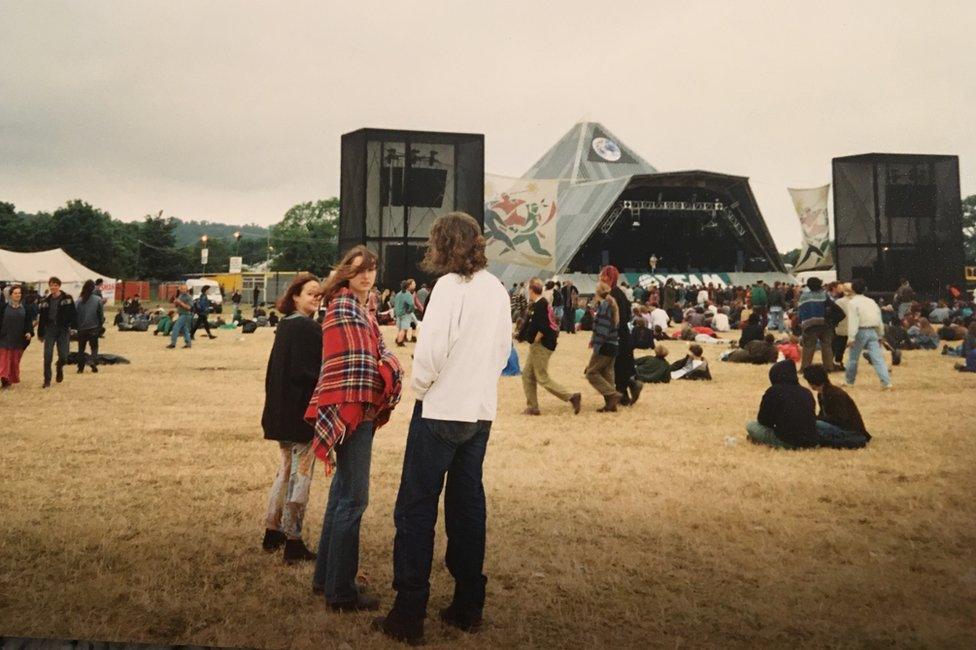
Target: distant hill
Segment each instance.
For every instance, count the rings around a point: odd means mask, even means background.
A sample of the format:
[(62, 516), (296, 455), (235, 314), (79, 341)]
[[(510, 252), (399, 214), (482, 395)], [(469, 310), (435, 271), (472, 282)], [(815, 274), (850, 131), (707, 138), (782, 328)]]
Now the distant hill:
[(231, 239), (234, 232), (240, 231), (243, 237), (250, 239), (255, 238), (267, 238), (270, 229), (255, 224), (239, 225), (216, 223), (205, 221), (184, 221), (177, 219), (178, 225), (174, 233), (177, 248), (197, 243), (204, 234), (211, 238)]

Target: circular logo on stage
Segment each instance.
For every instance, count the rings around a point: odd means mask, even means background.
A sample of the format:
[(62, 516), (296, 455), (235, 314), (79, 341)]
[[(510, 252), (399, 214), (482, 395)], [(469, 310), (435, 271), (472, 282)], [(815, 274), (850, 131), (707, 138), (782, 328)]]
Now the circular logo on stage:
[(621, 158), (622, 154), (621, 150), (617, 144), (613, 140), (603, 137), (596, 137), (592, 142), (592, 148), (600, 157), (608, 161), (613, 162), (617, 161)]

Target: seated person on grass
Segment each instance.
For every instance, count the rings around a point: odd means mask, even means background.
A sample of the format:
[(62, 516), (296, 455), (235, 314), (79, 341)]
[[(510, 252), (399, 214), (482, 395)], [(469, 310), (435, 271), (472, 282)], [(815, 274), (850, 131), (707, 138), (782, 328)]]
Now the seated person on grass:
[(853, 400), (842, 388), (832, 385), (823, 366), (817, 363), (803, 370), (803, 377), (817, 395), (819, 410), (816, 424), (817, 432), (822, 440), (821, 445), (838, 448), (863, 448), (872, 437), (866, 429), (858, 408)]
[(773, 365), (769, 372), (770, 386), (763, 395), (756, 420), (746, 423), (747, 438), (753, 443), (788, 449), (809, 448), (819, 446), (821, 439), (817, 432), (815, 412), (815, 402), (809, 390), (800, 386), (795, 365), (792, 361), (784, 360)]
[(670, 365), (671, 379), (702, 380), (711, 380), (712, 378), (707, 361), (703, 357), (703, 348), (696, 343), (689, 346), (689, 354), (682, 359)]
[(167, 337), (171, 332), (175, 316), (175, 311), (171, 310), (160, 318), (153, 333), (157, 335), (161, 334)]
[(724, 352), (720, 358), (721, 360), (736, 363), (749, 363), (758, 365), (776, 362), (779, 352), (774, 342), (775, 338), (772, 334), (766, 334), (762, 340), (754, 340), (750, 341), (742, 348)]
[(654, 354), (639, 357), (635, 359), (635, 368), (638, 379), (644, 383), (668, 383), (671, 378), (671, 370), (666, 358), (668, 354), (668, 349), (662, 345), (658, 344), (654, 350)]

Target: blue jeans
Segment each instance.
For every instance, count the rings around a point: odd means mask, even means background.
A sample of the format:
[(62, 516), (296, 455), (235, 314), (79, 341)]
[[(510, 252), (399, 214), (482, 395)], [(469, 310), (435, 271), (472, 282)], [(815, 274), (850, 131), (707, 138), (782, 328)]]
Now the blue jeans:
[(43, 369), (44, 377), (44, 382), (50, 383), (52, 376), (52, 370), (51, 365), (53, 361), (55, 347), (57, 350), (58, 359), (57, 363), (58, 367), (62, 367), (67, 364), (67, 359), (70, 352), (70, 348), (69, 329), (56, 326), (50, 326), (46, 328), (44, 339)]
[(768, 427), (755, 420), (753, 420), (746, 423), (747, 436), (752, 442), (778, 448), (793, 448), (783, 442), (776, 436), (772, 427)]
[(823, 440), (822, 445), (826, 447), (837, 448), (860, 448), (866, 445), (867, 439), (863, 434), (845, 430), (831, 423), (818, 419), (816, 422), (816, 429), (818, 436)]
[(177, 318), (171, 331), (171, 345), (175, 345), (177, 340), (182, 332), (185, 345), (190, 347), (191, 343), (191, 334), (190, 330), (191, 316), (188, 314), (180, 314)]
[(343, 441), (335, 447), (336, 459), (336, 469), (332, 480), (319, 543), (313, 578), (313, 585), (323, 587), (326, 600), (330, 603), (354, 602), (358, 597), (356, 582), (359, 560), (360, 523), (368, 502), (372, 443), (374, 435), (374, 422), (364, 420), (354, 432), (348, 432)]
[(866, 350), (872, 365), (880, 380), (882, 385), (886, 387), (891, 385), (887, 367), (881, 349), (877, 332), (874, 328), (860, 328), (856, 333), (852, 347), (848, 355), (845, 380), (849, 384), (854, 384), (857, 372), (858, 364), (862, 351)]
[(454, 602), (467, 611), (482, 612), (487, 578), (483, 574), (486, 532), (486, 507), (482, 476), (482, 467), (491, 428), (491, 421), (461, 422), (426, 419), (422, 417), (422, 401), (416, 401), (407, 439), (402, 475), (394, 512), (396, 533), (394, 543), (394, 589), (398, 592), (392, 614), (422, 620), (425, 615), (430, 589), (429, 580), (433, 555), (438, 503), (447, 476), (444, 506), (447, 540), (446, 565), (455, 581)]
[(783, 308), (778, 306), (769, 308), (769, 316), (768, 329), (779, 331), (783, 331), (784, 327), (783, 314)]

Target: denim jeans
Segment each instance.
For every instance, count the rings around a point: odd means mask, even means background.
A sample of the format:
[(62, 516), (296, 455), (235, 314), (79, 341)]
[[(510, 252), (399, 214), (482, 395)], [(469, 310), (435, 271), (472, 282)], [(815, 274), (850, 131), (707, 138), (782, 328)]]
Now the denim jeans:
[(424, 619), (430, 590), (429, 580), (433, 556), (435, 528), (439, 498), (447, 475), (444, 505), (447, 540), (446, 565), (455, 581), (454, 602), (466, 610), (482, 612), (486, 579), (483, 572), (486, 532), (486, 505), (482, 477), (482, 467), (491, 428), (491, 421), (465, 422), (433, 420), (422, 418), (422, 401), (416, 401), (409, 429), (401, 480), (394, 512), (396, 533), (394, 543), (394, 589), (398, 592), (393, 610), (396, 614), (420, 620)]
[(784, 331), (783, 308), (778, 306), (769, 307), (769, 316), (768, 329), (779, 331)]
[(191, 322), (191, 318), (190, 314), (180, 314), (177, 318), (171, 331), (171, 345), (174, 345), (182, 332), (185, 345), (190, 347), (191, 343), (191, 334), (190, 330)]
[(865, 446), (867, 439), (863, 434), (845, 430), (834, 424), (818, 419), (816, 422), (816, 431), (818, 435), (822, 440), (823, 446), (835, 448), (860, 448)]
[(336, 459), (336, 469), (332, 480), (319, 543), (313, 578), (313, 585), (323, 587), (326, 600), (330, 603), (350, 602), (357, 599), (356, 577), (358, 572), (359, 556), (360, 525), (363, 514), (368, 504), (371, 456), (374, 428), (373, 421), (363, 421), (354, 432), (348, 432), (342, 442), (335, 447)]
[(746, 423), (747, 437), (753, 442), (766, 445), (777, 448), (792, 448), (780, 440), (775, 434), (773, 428), (764, 425), (755, 420)]
[(52, 370), (51, 365), (53, 361), (55, 347), (57, 349), (58, 360), (57, 363), (58, 367), (62, 367), (66, 365), (70, 350), (69, 329), (55, 326), (50, 326), (46, 328), (44, 339), (43, 370), (44, 377), (44, 381), (49, 383), (52, 378)]
[(845, 377), (847, 384), (854, 384), (857, 372), (858, 364), (862, 351), (866, 350), (872, 365), (880, 380), (882, 385), (886, 387), (891, 385), (887, 367), (881, 349), (877, 332), (874, 328), (861, 328), (857, 331), (852, 347), (849, 351)]

